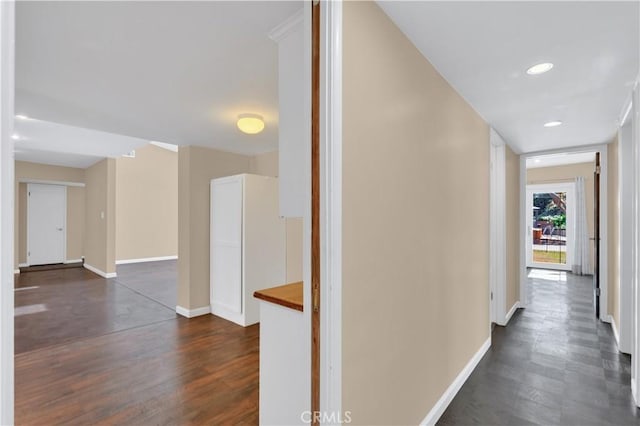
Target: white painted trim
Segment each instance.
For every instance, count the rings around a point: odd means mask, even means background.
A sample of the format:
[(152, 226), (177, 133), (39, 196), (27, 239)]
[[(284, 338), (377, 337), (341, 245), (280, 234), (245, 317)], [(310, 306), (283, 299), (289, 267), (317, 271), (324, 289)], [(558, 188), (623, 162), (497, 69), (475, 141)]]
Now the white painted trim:
[(637, 391), (638, 378), (640, 377), (640, 262), (638, 259), (640, 251), (640, 151), (640, 74), (639, 74), (632, 92), (632, 101), (635, 106), (634, 110), (632, 131), (633, 137), (635, 173), (634, 180), (636, 184), (633, 196), (633, 217), (635, 218), (634, 231), (634, 270), (632, 274), (632, 300), (632, 332), (631, 360), (632, 366), (631, 371), (633, 395), (636, 405), (640, 407), (640, 396)]
[[(608, 144), (597, 144), (527, 153), (520, 156), (520, 206), (521, 210), (520, 231), (522, 236), (527, 237), (526, 210), (526, 158), (549, 154), (583, 152), (600, 152), (601, 166), (600, 193), (601, 202), (600, 217), (600, 231), (601, 235), (600, 258), (600, 317), (605, 318), (609, 315), (608, 308), (608, 208)], [(527, 301), (527, 277), (526, 254), (526, 243), (521, 243), (520, 248), (520, 274), (521, 278), (520, 289), (520, 299), (522, 307), (526, 307)]]
[(30, 265), (27, 263), (21, 263), (18, 265), (21, 269), (21, 267), (27, 267)]
[[(489, 245), (490, 255), (490, 322), (501, 324), (504, 320), (506, 308), (506, 277), (507, 273), (506, 252), (506, 143), (495, 130), (491, 128), (490, 133), (490, 237)], [(491, 291), (494, 295), (491, 301)]]
[(19, 274), (20, 274), (20, 269), (14, 269), (14, 275)]
[(81, 259), (74, 259), (66, 260), (65, 259), (64, 264), (79, 263), (83, 262), (83, 258), (79, 258)]
[(491, 345), (491, 337), (489, 337), (482, 345), (447, 389), (419, 425), (435, 425), (446, 409), (475, 368)]
[(328, 413), (342, 413), (342, 211), (342, 2), (331, 2), (321, 2), (320, 57), (321, 68), (320, 87), (320, 133), (321, 229), (321, 290), (320, 339), (321, 343), (320, 376), (320, 406), (322, 411)]
[(141, 263), (150, 262), (160, 261), (173, 260), (177, 260), (179, 256), (175, 255), (171, 255), (173, 256), (165, 256), (145, 258), (131, 259), (116, 260), (115, 265), (125, 264)]
[(95, 273), (100, 276), (108, 279), (117, 277), (117, 272), (107, 273), (93, 266), (86, 263), (84, 263), (83, 267)]
[[(561, 270), (568, 271), (572, 270), (575, 248), (575, 240), (574, 229), (576, 218), (576, 208), (575, 204), (576, 190), (576, 184), (573, 182), (558, 182), (560, 183), (530, 184), (526, 184), (526, 200), (527, 206), (525, 210), (527, 229), (526, 233), (527, 265), (528, 268)], [(532, 197), (534, 193), (549, 193), (552, 192), (565, 192), (567, 199), (567, 206), (566, 219), (567, 223), (566, 232), (566, 241), (565, 264), (541, 263), (537, 263), (533, 261), (533, 246), (532, 231), (529, 227), (533, 220), (532, 209), (533, 202)]]
[(184, 317), (189, 318), (200, 316), (211, 313), (211, 306), (206, 306), (190, 310), (178, 305), (176, 308), (176, 313)]
[(619, 337), (618, 347), (621, 352), (631, 353), (633, 344), (633, 298), (634, 276), (637, 260), (636, 249), (634, 243), (636, 222), (634, 216), (636, 188), (638, 184), (635, 179), (635, 170), (638, 165), (634, 160), (634, 139), (633, 132), (638, 123), (634, 121), (636, 106), (633, 101), (633, 92), (631, 92), (626, 106), (623, 110), (618, 131), (618, 205), (619, 213), (618, 230), (619, 240), (617, 266), (619, 271), (618, 278), (619, 289), (618, 293), (619, 319)]
[(609, 314), (606, 315), (601, 317), (601, 321), (607, 323), (611, 324), (613, 320), (613, 316)]
[(519, 272), (520, 282), (519, 291), (521, 307), (525, 308), (528, 304), (527, 282), (528, 278), (526, 262), (527, 264), (527, 252), (526, 243), (527, 239), (526, 206), (527, 205), (526, 198), (527, 171), (526, 166), (526, 156), (521, 153), (520, 158), (519, 184), (520, 182), (519, 197), (519, 206), (520, 224), (519, 228), (520, 232), (519, 263), (520, 274)]
[(40, 179), (22, 178), (18, 178), (18, 183), (35, 184), (39, 184), (54, 185), (70, 187), (86, 187), (85, 183), (79, 182), (62, 181), (44, 180)]
[(626, 102), (626, 103), (622, 110), (619, 121), (619, 127), (622, 127), (628, 119), (633, 117), (630, 114), (632, 110), (633, 106), (633, 103), (632, 98), (633, 92), (631, 92)]
[(150, 144), (160, 148), (174, 152), (178, 153), (179, 147), (178, 145), (155, 141), (151, 141)]
[(517, 300), (507, 313), (504, 318), (504, 320), (502, 324), (499, 325), (505, 326), (507, 325), (514, 314), (520, 306), (520, 302), (518, 301)]
[(299, 24), (303, 21), (304, 15), (304, 8), (302, 8), (284, 21), (269, 32), (268, 37), (272, 40), (278, 43), (283, 38), (293, 29)]
[(15, 2), (11, 0), (0, 1), (0, 167), (0, 235), (0, 425), (9, 425), (14, 424), (14, 276), (14, 208), (15, 204), (14, 145), (12, 138), (14, 115), (14, 78), (15, 58), (14, 54), (15, 38)]

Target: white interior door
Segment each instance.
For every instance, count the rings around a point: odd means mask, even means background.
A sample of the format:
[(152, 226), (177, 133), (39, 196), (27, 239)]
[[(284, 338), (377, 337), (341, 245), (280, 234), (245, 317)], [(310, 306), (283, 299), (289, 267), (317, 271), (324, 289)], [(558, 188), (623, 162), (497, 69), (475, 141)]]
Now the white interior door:
[(28, 184), (27, 216), (27, 261), (29, 265), (37, 265), (63, 263), (66, 257), (66, 187), (57, 185), (35, 184)]
[[(575, 185), (572, 183), (560, 183), (554, 184), (527, 185), (526, 196), (526, 212), (527, 234), (525, 239), (526, 243), (526, 251), (527, 267), (547, 269), (553, 269), (570, 271), (573, 260), (575, 205)], [(554, 244), (550, 245), (534, 240), (534, 194), (561, 193), (566, 193), (566, 216), (565, 243), (564, 247)], [(538, 256), (535, 256), (534, 250), (538, 252)], [(554, 261), (556, 254), (558, 260)], [(549, 235), (542, 235), (546, 238)], [(542, 228), (539, 232), (543, 232)]]
[(242, 298), (242, 230), (243, 208), (243, 182), (242, 177), (233, 177), (226, 179), (218, 179), (211, 184), (211, 218), (210, 275), (211, 279), (210, 298), (212, 308), (218, 306), (235, 313), (243, 313)]

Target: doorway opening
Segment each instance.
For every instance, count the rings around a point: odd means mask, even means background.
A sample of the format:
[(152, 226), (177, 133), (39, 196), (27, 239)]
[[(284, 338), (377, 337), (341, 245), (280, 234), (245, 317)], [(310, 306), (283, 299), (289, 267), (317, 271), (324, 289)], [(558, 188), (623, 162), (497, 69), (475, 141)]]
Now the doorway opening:
[(574, 197), (575, 189), (573, 183), (565, 183), (561, 184), (527, 185), (527, 222), (529, 227), (527, 247), (527, 267), (567, 270), (571, 270), (573, 251), (573, 239), (575, 207)]

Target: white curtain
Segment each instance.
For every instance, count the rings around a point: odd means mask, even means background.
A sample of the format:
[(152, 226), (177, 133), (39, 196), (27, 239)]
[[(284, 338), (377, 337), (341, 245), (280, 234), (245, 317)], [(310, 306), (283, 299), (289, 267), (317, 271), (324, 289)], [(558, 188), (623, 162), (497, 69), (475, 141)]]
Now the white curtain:
[(574, 245), (575, 251), (573, 258), (572, 273), (579, 275), (587, 275), (592, 274), (589, 232), (587, 221), (587, 211), (585, 189), (585, 177), (577, 177), (575, 184), (575, 209), (576, 215), (574, 231), (575, 241)]

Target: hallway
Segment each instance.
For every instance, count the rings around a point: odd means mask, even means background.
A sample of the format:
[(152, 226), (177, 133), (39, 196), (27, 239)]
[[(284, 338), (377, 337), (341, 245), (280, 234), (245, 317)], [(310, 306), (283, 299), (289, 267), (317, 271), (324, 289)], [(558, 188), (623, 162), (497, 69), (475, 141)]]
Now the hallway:
[(618, 353), (611, 325), (594, 320), (592, 304), (592, 277), (578, 277), (566, 272), (531, 269), (529, 273), (529, 308), (517, 310), (507, 327), (495, 327), (492, 336), (492, 346), (442, 416), (438, 425), (519, 425), (530, 424), (553, 425), (640, 425), (640, 411), (633, 403), (630, 385), (630, 356)]

